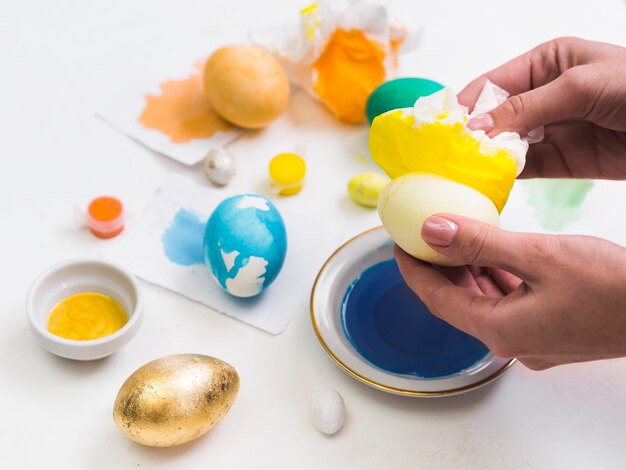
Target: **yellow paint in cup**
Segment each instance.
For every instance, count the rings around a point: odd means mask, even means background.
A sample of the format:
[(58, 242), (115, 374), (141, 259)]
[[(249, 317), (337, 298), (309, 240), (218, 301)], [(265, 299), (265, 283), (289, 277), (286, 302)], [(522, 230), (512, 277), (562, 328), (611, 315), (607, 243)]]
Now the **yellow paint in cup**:
[(269, 170), (272, 188), (277, 191), (279, 195), (284, 196), (295, 195), (301, 191), (304, 181), (306, 170), (306, 164), (303, 158), (296, 154), (292, 153), (283, 153), (276, 156), (270, 161)]

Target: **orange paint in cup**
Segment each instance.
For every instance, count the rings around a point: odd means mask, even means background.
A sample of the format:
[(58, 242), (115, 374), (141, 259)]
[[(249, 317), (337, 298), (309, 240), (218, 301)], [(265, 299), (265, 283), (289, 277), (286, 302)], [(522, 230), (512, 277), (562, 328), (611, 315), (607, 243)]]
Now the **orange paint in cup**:
[(87, 225), (93, 234), (100, 238), (111, 238), (116, 236), (121, 233), (124, 227), (124, 210), (121, 201), (116, 198), (108, 196), (103, 196), (92, 200), (87, 209)]

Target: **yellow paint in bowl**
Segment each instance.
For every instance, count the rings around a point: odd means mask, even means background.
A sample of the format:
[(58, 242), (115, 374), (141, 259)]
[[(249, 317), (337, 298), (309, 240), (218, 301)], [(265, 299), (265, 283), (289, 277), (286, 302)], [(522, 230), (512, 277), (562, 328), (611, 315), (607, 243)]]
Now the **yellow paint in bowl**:
[(92, 292), (86, 292), (72, 295), (60, 301), (52, 310), (48, 319), (47, 329), (50, 333), (63, 338), (73, 340), (92, 340), (104, 337), (114, 333), (123, 327), (127, 323), (127, 318), (123, 308), (115, 299), (103, 294)]
[(269, 172), (271, 180), (271, 186), (282, 196), (287, 196), (294, 195), (300, 192), (302, 188), (306, 171), (306, 164), (303, 158), (296, 154), (292, 153), (283, 153), (276, 156), (270, 161), (269, 168)]

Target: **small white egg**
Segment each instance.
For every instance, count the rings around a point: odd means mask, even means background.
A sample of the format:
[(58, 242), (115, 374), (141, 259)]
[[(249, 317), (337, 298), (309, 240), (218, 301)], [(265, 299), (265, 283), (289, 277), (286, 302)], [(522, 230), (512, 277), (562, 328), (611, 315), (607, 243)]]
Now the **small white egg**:
[(321, 432), (328, 435), (334, 434), (340, 430), (343, 425), (345, 417), (345, 408), (343, 400), (340, 394), (336, 391), (332, 389), (320, 389), (312, 397), (310, 403), (310, 413), (311, 419), (316, 428)]
[(229, 183), (234, 176), (236, 171), (234, 159), (230, 153), (225, 148), (214, 148), (209, 151), (205, 160), (204, 167), (207, 176), (212, 183), (218, 186), (223, 186)]

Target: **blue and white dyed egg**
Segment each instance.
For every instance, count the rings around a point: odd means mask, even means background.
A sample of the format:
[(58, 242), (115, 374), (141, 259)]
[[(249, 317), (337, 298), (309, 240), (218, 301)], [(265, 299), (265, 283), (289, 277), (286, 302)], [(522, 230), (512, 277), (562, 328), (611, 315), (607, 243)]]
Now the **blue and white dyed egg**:
[(251, 297), (257, 295), (270, 285), (279, 273), (285, 260), (287, 245), (286, 229), (282, 217), (274, 205), (266, 197), (255, 194), (244, 194), (228, 198), (221, 202), (208, 220), (204, 236), (204, 259), (218, 283), (226, 292), (238, 297)]

